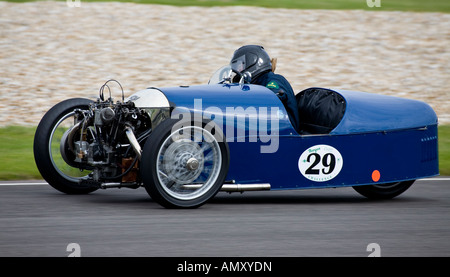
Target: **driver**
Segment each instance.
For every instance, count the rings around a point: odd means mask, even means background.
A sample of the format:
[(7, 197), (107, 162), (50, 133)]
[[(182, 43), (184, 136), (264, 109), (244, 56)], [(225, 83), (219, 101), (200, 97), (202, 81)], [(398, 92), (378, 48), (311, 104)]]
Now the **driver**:
[(287, 80), (282, 75), (276, 74), (273, 71), (272, 62), (269, 56), (262, 46), (254, 45), (247, 45), (241, 47), (235, 51), (231, 60), (230, 65), (233, 70), (243, 74), (250, 75), (250, 83), (264, 86), (272, 90), (280, 99), (284, 105), (288, 113), (291, 123), (296, 130), (298, 130), (299, 122), (299, 114), (295, 95), (291, 86)]

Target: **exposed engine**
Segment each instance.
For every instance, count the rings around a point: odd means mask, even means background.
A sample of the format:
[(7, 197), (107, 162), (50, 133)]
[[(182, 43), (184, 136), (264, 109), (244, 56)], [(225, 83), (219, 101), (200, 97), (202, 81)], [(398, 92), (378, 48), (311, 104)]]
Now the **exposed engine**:
[(74, 126), (66, 131), (61, 140), (60, 151), (65, 163), (83, 170), (88, 170), (92, 172), (79, 182), (85, 185), (100, 187), (139, 187), (140, 182), (137, 170), (141, 153), (140, 144), (144, 142), (151, 132), (152, 128), (151, 117), (151, 110), (137, 108), (132, 101), (125, 102), (122, 94), (122, 101), (113, 102), (111, 96), (108, 100), (103, 100), (103, 89), (106, 85), (101, 88), (99, 99), (91, 104), (88, 110), (76, 109)]

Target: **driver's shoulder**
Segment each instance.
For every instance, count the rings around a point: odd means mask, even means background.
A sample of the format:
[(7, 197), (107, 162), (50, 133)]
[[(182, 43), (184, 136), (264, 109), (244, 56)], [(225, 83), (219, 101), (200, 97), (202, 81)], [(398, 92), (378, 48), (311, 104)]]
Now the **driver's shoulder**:
[(262, 85), (272, 89), (279, 89), (280, 87), (284, 87), (283, 88), (287, 86), (289, 87), (290, 85), (286, 78), (282, 75), (271, 72), (268, 72), (265, 76), (264, 81)]

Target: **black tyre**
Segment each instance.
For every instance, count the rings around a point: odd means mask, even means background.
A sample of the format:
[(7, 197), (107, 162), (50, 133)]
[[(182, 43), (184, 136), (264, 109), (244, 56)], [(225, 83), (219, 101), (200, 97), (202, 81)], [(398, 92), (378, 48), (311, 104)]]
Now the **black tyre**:
[(74, 125), (75, 119), (75, 109), (88, 109), (89, 105), (92, 101), (88, 99), (78, 98), (72, 98), (59, 103), (53, 107), (44, 115), (37, 128), (35, 135), (33, 148), (36, 165), (43, 178), (54, 188), (66, 194), (86, 194), (95, 191), (97, 188), (82, 186), (79, 183), (80, 178), (84, 177), (91, 172), (88, 170), (81, 170), (72, 166), (75, 164), (69, 164), (67, 155), (61, 154), (61, 139), (65, 137), (66, 131)]
[(179, 120), (168, 119), (156, 127), (145, 143), (140, 167), (144, 186), (151, 198), (161, 205), (167, 208), (196, 208), (202, 205), (215, 196), (222, 186), (227, 174), (229, 166), (229, 152), (228, 145), (224, 140), (220, 130), (213, 125), (212, 121), (196, 124), (190, 123), (183, 126)]
[(395, 197), (406, 191), (416, 180), (411, 180), (409, 181), (398, 182), (390, 183), (373, 185), (369, 185), (355, 186), (353, 187), (357, 192), (366, 197), (370, 199), (390, 199)]

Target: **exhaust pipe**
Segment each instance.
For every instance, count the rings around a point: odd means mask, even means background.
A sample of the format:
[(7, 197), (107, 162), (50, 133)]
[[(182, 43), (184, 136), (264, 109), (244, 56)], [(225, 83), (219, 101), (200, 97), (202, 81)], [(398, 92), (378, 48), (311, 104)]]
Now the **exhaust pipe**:
[(134, 189), (139, 188), (139, 184), (135, 183), (101, 183), (100, 186), (101, 189), (116, 188), (132, 188)]
[(221, 189), (221, 191), (231, 192), (235, 192), (254, 191), (269, 190), (271, 189), (271, 185), (268, 183), (264, 183), (266, 184), (224, 184)]
[[(268, 183), (264, 183), (266, 184), (224, 184), (221, 189), (221, 191), (230, 192), (238, 192), (251, 191), (255, 191), (270, 190), (272, 186)], [(182, 187), (185, 189), (198, 189), (202, 187), (202, 185), (198, 184), (194, 184), (190, 185), (183, 185)]]
[(131, 128), (129, 127), (125, 127), (125, 132), (128, 139), (133, 149), (137, 155), (139, 160), (141, 160), (142, 150), (139, 143), (136, 138)]

